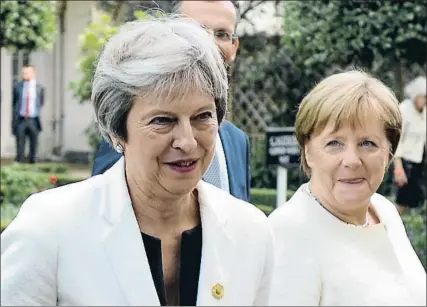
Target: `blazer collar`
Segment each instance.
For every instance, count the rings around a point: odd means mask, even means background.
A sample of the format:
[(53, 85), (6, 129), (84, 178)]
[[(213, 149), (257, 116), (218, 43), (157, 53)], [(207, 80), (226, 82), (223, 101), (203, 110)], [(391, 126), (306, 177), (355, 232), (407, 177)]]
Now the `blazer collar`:
[[(371, 203), (371, 207), (374, 211), (379, 219), (380, 223), (386, 227), (390, 222), (393, 217), (390, 216), (388, 208), (392, 205), (390, 201), (383, 196), (375, 192), (370, 199)], [(299, 187), (292, 197), (285, 205), (294, 204), (300, 206), (299, 204), (308, 204), (320, 213), (324, 215), (326, 211), (314, 200), (310, 196), (307, 191), (307, 182)], [(334, 217), (331, 213), (327, 213), (327, 218), (331, 223), (341, 225), (341, 223), (338, 218)], [(353, 229), (358, 229), (357, 227)]]
[[(140, 231), (132, 206), (125, 178), (125, 162), (123, 156), (114, 166), (102, 175), (105, 181), (105, 189), (100, 202), (100, 214), (106, 222), (102, 232), (105, 250), (128, 304), (133, 305), (160, 305), (154, 284)], [(227, 292), (230, 288), (229, 278), (235, 256), (233, 238), (227, 230), (228, 218), (227, 206), (230, 202), (228, 193), (201, 180), (197, 186), (198, 196), (200, 207), (202, 227), (202, 255), (198, 290), (197, 305), (227, 305), (232, 297), (231, 292)], [(218, 284), (224, 288), (224, 296), (219, 299), (212, 295), (213, 287)]]
[[(123, 155), (112, 167), (103, 174), (106, 186), (106, 193), (104, 198), (102, 199), (100, 209), (100, 214), (112, 225), (116, 224), (123, 214), (124, 209), (129, 208), (133, 209), (125, 177), (125, 161)], [(198, 193), (202, 222), (204, 217), (221, 227), (226, 225), (229, 216), (227, 206), (225, 203), (229, 202), (230, 195), (224, 191), (202, 180), (200, 180), (196, 187)], [(215, 195), (213, 198), (211, 194)]]
[(152, 277), (141, 234), (139, 228), (132, 206), (125, 178), (124, 158), (122, 157), (116, 164), (102, 175), (105, 181), (103, 197), (100, 202), (100, 214), (106, 222), (102, 231), (102, 238), (106, 254), (109, 261), (126, 300), (126, 305), (148, 305), (155, 306), (160, 304)]

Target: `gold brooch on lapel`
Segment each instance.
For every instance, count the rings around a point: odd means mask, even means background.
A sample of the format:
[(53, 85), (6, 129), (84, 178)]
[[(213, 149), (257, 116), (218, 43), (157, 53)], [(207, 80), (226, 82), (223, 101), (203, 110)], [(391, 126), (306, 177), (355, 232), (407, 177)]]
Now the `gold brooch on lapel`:
[(219, 300), (220, 299), (224, 296), (224, 288), (221, 284), (217, 283), (212, 288), (212, 296), (217, 299)]

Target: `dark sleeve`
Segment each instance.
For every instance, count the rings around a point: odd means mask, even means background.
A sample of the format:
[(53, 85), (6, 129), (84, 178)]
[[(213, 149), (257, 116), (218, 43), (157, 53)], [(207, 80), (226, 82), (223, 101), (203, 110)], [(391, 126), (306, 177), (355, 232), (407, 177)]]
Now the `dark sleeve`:
[(11, 126), (12, 132), (15, 136), (16, 132), (17, 117), (16, 112), (16, 106), (18, 97), (17, 92), (18, 84), (20, 83), (17, 83), (13, 86), (12, 91), (12, 109), (11, 107), (12, 115), (12, 124)]
[(247, 192), (247, 202), (250, 202), (250, 198), (251, 182), (251, 150), (250, 143), (249, 139), (247, 135), (245, 135), (246, 141), (246, 154), (247, 174), (246, 172), (247, 178), (246, 177), (247, 182), (247, 186), (246, 184), (247, 189), (246, 194)]
[(117, 152), (103, 139), (101, 142), (96, 155), (92, 171), (92, 176), (102, 174), (118, 161), (122, 156), (122, 155)]
[(43, 106), (44, 104), (44, 87), (42, 86), (40, 86), (40, 105)]
[(16, 97), (16, 85), (15, 83), (12, 87), (12, 110), (14, 106), (15, 105)]
[(17, 102), (17, 89), (18, 85), (16, 84), (15, 84), (12, 89), (12, 112), (16, 111), (15, 110), (15, 106)]

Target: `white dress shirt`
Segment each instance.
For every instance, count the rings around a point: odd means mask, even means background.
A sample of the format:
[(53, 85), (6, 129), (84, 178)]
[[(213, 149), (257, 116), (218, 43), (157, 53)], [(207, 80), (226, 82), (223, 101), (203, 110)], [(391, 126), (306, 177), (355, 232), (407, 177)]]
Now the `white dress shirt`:
[(36, 80), (32, 79), (34, 80), (24, 82), (23, 84), (22, 97), (22, 102), (20, 112), (21, 117), (26, 115), (27, 96), (29, 95), (29, 117), (33, 118), (38, 116), (38, 112), (39, 112), (37, 104), (37, 91)]
[(426, 144), (426, 107), (421, 113), (416, 109), (412, 100), (409, 99), (404, 101), (400, 104), (400, 108), (403, 119), (402, 133), (399, 145), (394, 156), (415, 163), (421, 163)]
[(402, 221), (394, 205), (384, 197), (376, 193), (370, 199), (381, 223), (364, 228), (356, 227), (345, 223), (335, 217), (309, 196), (303, 185), (289, 201), (274, 211), (269, 217), (275, 236), (275, 248), (276, 252), (272, 291), (270, 305), (279, 306), (410, 306), (426, 306), (426, 273), (408, 238)]
[(229, 187), (229, 183), (227, 165), (225, 154), (222, 143), (219, 133), (218, 133), (216, 138), (215, 155), (211, 163), (208, 167), (203, 177), (203, 180), (216, 186), (228, 192), (230, 191)]
[(221, 188), (222, 189), (229, 192), (229, 183), (227, 165), (226, 161), (225, 154), (220, 136), (221, 135), (217, 134), (217, 139), (215, 151), (218, 157), (219, 161), (220, 168)]

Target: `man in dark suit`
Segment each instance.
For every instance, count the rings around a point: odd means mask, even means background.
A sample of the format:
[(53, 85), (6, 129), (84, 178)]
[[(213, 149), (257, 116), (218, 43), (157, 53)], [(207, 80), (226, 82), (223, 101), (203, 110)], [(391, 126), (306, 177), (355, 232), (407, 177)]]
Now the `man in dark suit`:
[(29, 138), (30, 147), (28, 161), (33, 164), (36, 160), (37, 142), (38, 136), (42, 129), (40, 118), (40, 112), (44, 102), (44, 88), (35, 78), (35, 68), (31, 65), (25, 65), (22, 70), (23, 76), (23, 80), (17, 83), (13, 88), (12, 105), (12, 131), (16, 138), (16, 150), (17, 148), (16, 161), (19, 163), (24, 162), (26, 137)]
[[(250, 151), (249, 140), (246, 134), (230, 122), (225, 120), (220, 126), (215, 155), (211, 164), (203, 177), (204, 180), (221, 188), (230, 192), (230, 194), (242, 200), (249, 201), (250, 195)], [(238, 13), (237, 1), (173, 1), (173, 10), (193, 18), (206, 26), (208, 30), (212, 32), (223, 55), (225, 63), (231, 64), (234, 61), (239, 44), (239, 40), (234, 34), (237, 23), (239, 18)], [(101, 174), (111, 167), (122, 155), (114, 151), (108, 143), (103, 140), (98, 150), (92, 172), (92, 175)]]

